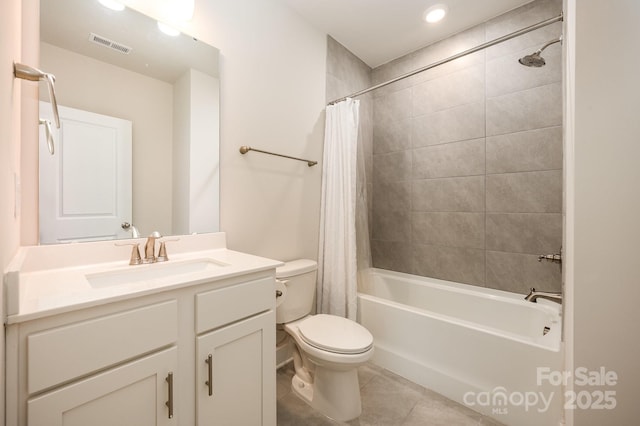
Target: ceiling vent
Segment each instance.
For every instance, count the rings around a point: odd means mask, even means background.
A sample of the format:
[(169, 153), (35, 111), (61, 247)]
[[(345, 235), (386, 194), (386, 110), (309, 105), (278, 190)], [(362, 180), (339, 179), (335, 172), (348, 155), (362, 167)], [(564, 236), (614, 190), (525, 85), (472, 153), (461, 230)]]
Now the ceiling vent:
[(98, 35), (94, 33), (90, 33), (89, 38), (90, 41), (97, 44), (117, 51), (124, 54), (129, 54), (132, 50), (132, 48), (120, 43), (111, 40), (105, 37)]

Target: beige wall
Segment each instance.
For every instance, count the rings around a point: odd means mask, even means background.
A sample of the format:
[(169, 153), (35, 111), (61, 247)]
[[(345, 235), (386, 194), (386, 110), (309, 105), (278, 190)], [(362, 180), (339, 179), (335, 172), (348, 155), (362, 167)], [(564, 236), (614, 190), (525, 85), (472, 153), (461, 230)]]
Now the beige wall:
[[(283, 260), (304, 257), (317, 258), (321, 165), (310, 168), (304, 163), (253, 153), (242, 156), (238, 151), (241, 144), (315, 160), (321, 161), (324, 120), (326, 43), (325, 34), (314, 29), (278, 0), (249, 0), (238, 2), (223, 0), (196, 0), (194, 17), (191, 22), (178, 26), (200, 39), (220, 49), (221, 113), (221, 198), (221, 230), (227, 232), (229, 248)], [(152, 16), (161, 16), (159, 4), (144, 0), (126, 0), (127, 4)]]
[(640, 393), (640, 340), (637, 326), (640, 322), (640, 267), (638, 246), (640, 239), (640, 168), (637, 163), (640, 155), (638, 107), (640, 64), (640, 57), (635, 54), (640, 36), (640, 3), (635, 0), (619, 0), (611, 3), (594, 0), (570, 0), (568, 10), (573, 11), (574, 23), (567, 35), (570, 52), (569, 68), (575, 70), (575, 76), (568, 90), (569, 109), (575, 108), (575, 116), (568, 123), (574, 136), (567, 142), (571, 151), (573, 173), (568, 174), (569, 184), (567, 215), (570, 243), (574, 248), (566, 283), (568, 294), (574, 295), (573, 314), (568, 316), (567, 344), (572, 346), (574, 368), (585, 367), (593, 371), (602, 366), (617, 373), (619, 380), (616, 386), (575, 387), (575, 391), (612, 390), (616, 392), (616, 410), (577, 410), (570, 414), (575, 425), (637, 424), (640, 413), (637, 397)]
[[(171, 154), (172, 148), (173, 90), (171, 84), (114, 66), (43, 42), (40, 47), (40, 68), (57, 76), (56, 86), (58, 103), (61, 105), (133, 121), (133, 221), (142, 235), (147, 235), (156, 230), (165, 235), (171, 234), (171, 196), (172, 174)], [(47, 100), (48, 94), (43, 89), (40, 95), (43, 100)]]
[[(4, 270), (19, 246), (20, 232), (20, 219), (14, 215), (15, 195), (14, 176), (20, 176), (20, 112), (21, 82), (13, 78), (13, 61), (21, 61), (21, 4), (19, 0), (7, 0), (2, 2), (0, 17), (0, 94), (0, 158), (0, 214), (0, 266)], [(0, 332), (0, 383), (4, 383), (4, 326)], [(0, 292), (0, 314), (4, 319), (4, 302), (2, 292)], [(0, 386), (0, 401), (4, 401), (4, 386)], [(0, 407), (0, 419), (4, 419), (4, 403)]]
[[(301, 257), (317, 258), (321, 164), (309, 169), (304, 163), (253, 153), (243, 156), (238, 151), (241, 144), (321, 161), (324, 119), (326, 42), (325, 35), (313, 28), (280, 2), (256, 0), (238, 2), (197, 0), (194, 19), (180, 26), (187, 32), (220, 49), (221, 101), (221, 146), (220, 221), (222, 230), (227, 232), (229, 246), (234, 249), (285, 260)], [(126, 0), (127, 4), (152, 16), (162, 16), (158, 3), (147, 0)], [(145, 189), (150, 192), (163, 187), (156, 182), (146, 184)], [(30, 220), (24, 234), (37, 228), (37, 221)], [(26, 196), (32, 196), (36, 189), (33, 185), (26, 192)], [(37, 176), (37, 169), (31, 169), (28, 177)], [(36, 161), (31, 156), (28, 166)]]

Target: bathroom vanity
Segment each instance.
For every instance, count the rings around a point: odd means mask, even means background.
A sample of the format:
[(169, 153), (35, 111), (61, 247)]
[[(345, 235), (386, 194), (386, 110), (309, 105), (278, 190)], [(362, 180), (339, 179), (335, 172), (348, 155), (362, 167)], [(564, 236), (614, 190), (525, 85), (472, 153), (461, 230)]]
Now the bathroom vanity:
[(162, 263), (128, 266), (131, 247), (119, 247), (107, 242), (21, 248), (5, 277), (7, 300), (6, 367), (7, 426), (90, 425), (276, 425), (275, 370), (275, 314), (274, 273), (280, 262), (227, 250), (224, 233), (182, 237), (168, 246), (170, 260)]

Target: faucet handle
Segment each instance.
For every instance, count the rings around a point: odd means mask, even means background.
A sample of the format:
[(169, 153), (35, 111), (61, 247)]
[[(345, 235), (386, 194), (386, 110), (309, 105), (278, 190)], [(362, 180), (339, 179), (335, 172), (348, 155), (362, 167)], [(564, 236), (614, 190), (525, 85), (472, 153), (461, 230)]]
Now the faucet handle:
[(139, 243), (115, 243), (116, 246), (123, 246), (130, 245), (132, 246), (132, 250), (129, 265), (138, 265), (143, 263), (140, 253), (139, 248)]
[(164, 238), (164, 239), (160, 241), (160, 245), (158, 255), (156, 258), (156, 262), (163, 262), (169, 260), (166, 250), (166, 246), (165, 243), (168, 242), (178, 241), (181, 239), (177, 238)]

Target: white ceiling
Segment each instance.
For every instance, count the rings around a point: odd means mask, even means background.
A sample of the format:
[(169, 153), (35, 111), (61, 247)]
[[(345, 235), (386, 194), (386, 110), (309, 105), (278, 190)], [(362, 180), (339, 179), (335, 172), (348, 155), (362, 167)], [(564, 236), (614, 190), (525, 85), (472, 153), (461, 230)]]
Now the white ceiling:
[[(283, 0), (292, 8), (318, 29), (330, 35), (366, 63), (373, 68), (499, 15), (527, 3), (533, 0)], [(448, 15), (437, 24), (427, 24), (423, 19), (424, 11), (436, 4), (444, 4), (448, 9)]]

